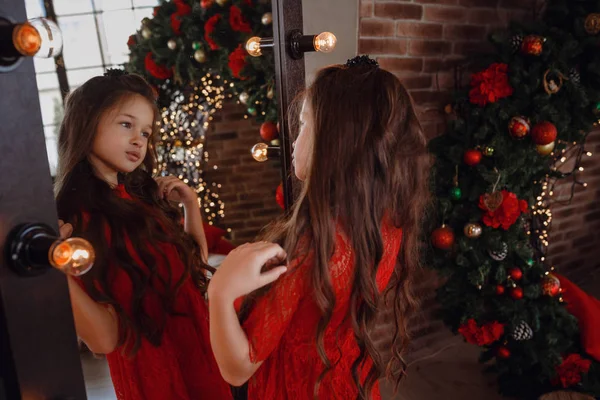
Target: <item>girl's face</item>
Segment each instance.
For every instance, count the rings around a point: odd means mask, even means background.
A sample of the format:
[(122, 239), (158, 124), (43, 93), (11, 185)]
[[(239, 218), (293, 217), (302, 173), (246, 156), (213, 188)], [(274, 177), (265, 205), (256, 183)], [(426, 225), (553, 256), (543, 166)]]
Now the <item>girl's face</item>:
[(141, 165), (146, 155), (149, 138), (152, 132), (154, 120), (154, 111), (152, 105), (142, 96), (137, 94), (122, 102), (118, 106), (104, 114), (100, 120), (93, 143), (92, 151), (89, 157), (89, 161), (94, 167), (98, 176), (111, 184), (117, 185), (117, 174), (132, 172)]
[(295, 174), (298, 179), (302, 181), (306, 179), (308, 171), (310, 167), (310, 160), (313, 146), (314, 138), (312, 115), (310, 108), (306, 99), (305, 98), (300, 115), (300, 131), (296, 140), (293, 144), (292, 163), (294, 167)]

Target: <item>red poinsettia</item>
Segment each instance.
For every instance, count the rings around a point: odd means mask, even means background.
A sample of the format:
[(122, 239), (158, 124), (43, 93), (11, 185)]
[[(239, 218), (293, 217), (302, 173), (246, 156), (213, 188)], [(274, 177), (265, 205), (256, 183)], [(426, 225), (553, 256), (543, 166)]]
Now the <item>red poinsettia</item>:
[(205, 34), (204, 36), (206, 41), (211, 49), (212, 50), (217, 50), (219, 47), (214, 41), (211, 36), (213, 32), (214, 32), (216, 28), (216, 24), (217, 24), (221, 17), (221, 15), (217, 14), (208, 19), (205, 25)]
[(246, 79), (241, 76), (241, 72), (246, 65), (246, 59), (247, 53), (245, 49), (244, 49), (241, 44), (229, 55), (229, 61), (228, 65), (231, 71), (233, 76), (239, 79)]
[(229, 22), (233, 30), (236, 31), (246, 33), (252, 33), (251, 27), (247, 21), (243, 18), (242, 11), (236, 6), (234, 5), (230, 7)]
[(173, 31), (175, 34), (176, 35), (180, 35), (181, 33), (180, 27), (181, 25), (181, 20), (179, 15), (175, 13), (173, 14), (172, 14), (170, 18), (171, 22), (171, 26)]
[(176, 12), (177, 15), (183, 16), (191, 14), (192, 10), (191, 6), (188, 4), (183, 0), (173, 0), (173, 2), (176, 6), (177, 11)]
[(472, 88), (469, 93), (470, 101), (480, 106), (484, 106), (489, 103), (493, 103), (502, 98), (512, 95), (513, 89), (510, 85), (507, 73), (508, 65), (501, 63), (493, 63), (485, 70), (472, 75), (470, 84)]
[(479, 327), (474, 319), (469, 319), (466, 324), (461, 325), (458, 331), (465, 338), (468, 343), (475, 344), (481, 346), (492, 344), (498, 340), (504, 333), (504, 325), (496, 321), (484, 325)]
[(136, 39), (135, 35), (130, 35), (127, 42), (127, 46), (130, 47), (134, 46), (136, 43)]
[(581, 374), (589, 372), (588, 371), (591, 365), (591, 360), (584, 359), (578, 354), (570, 354), (560, 365), (556, 367), (556, 372), (557, 376), (553, 379), (552, 384), (555, 386), (561, 385), (564, 389), (577, 384), (582, 380)]
[(210, 8), (214, 3), (214, 0), (201, 0), (200, 5), (201, 3), (201, 8), (206, 9)]
[(153, 8), (153, 16), (155, 16), (156, 17), (160, 8), (160, 6), (157, 6)]
[(173, 73), (172, 70), (165, 66), (156, 64), (152, 57), (152, 53), (148, 52), (145, 58), (145, 67), (148, 72), (154, 77), (158, 79), (167, 79), (171, 77)]
[(480, 196), (479, 208), (487, 212), (483, 215), (483, 221), (486, 226), (497, 228), (501, 226), (504, 230), (508, 230), (517, 220), (521, 214), (528, 211), (528, 203), (524, 200), (519, 200), (515, 194), (507, 191), (508, 190), (502, 190), (503, 199), (501, 205), (495, 210), (489, 210), (485, 203), (485, 195)]

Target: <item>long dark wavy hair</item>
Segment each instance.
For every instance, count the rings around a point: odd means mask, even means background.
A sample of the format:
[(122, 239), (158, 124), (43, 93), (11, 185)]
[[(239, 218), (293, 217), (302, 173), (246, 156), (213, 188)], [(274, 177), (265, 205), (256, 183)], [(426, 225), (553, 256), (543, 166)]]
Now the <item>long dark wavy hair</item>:
[[(200, 247), (190, 235), (184, 232), (181, 222), (181, 212), (166, 201), (159, 198), (158, 186), (152, 176), (156, 163), (154, 143), (157, 134), (159, 111), (155, 104), (155, 96), (152, 88), (142, 77), (135, 75), (93, 77), (67, 97), (64, 117), (59, 131), (58, 146), (59, 159), (55, 187), (59, 218), (74, 225), (74, 234), (85, 238), (93, 244), (96, 254), (95, 265), (82, 279), (88, 294), (97, 302), (114, 306), (121, 325), (119, 343), (124, 353), (134, 356), (140, 346), (143, 337), (155, 346), (160, 345), (165, 323), (165, 316), (178, 313), (172, 308), (178, 288), (191, 276), (201, 292), (206, 291), (207, 279), (204, 271), (210, 269), (202, 258)], [(97, 177), (88, 159), (91, 152), (95, 135), (101, 118), (124, 102), (138, 95), (144, 97), (153, 107), (155, 121), (146, 156), (139, 168), (125, 175), (119, 173), (119, 178), (134, 201), (121, 198), (107, 182)], [(124, 310), (124, 305), (117, 302), (111, 289), (109, 268), (121, 268), (131, 280), (133, 289), (130, 316)], [(157, 271), (157, 264), (170, 265), (159, 243), (174, 246), (185, 267), (182, 277), (173, 277), (169, 269), (166, 277)], [(163, 311), (159, 320), (148, 315), (143, 307), (143, 299), (150, 291), (160, 296)], [(129, 239), (146, 268), (139, 265), (127, 249), (125, 237)], [(107, 229), (110, 233), (110, 244), (107, 237)], [(156, 287), (165, 288), (158, 293)]]
[[(408, 344), (407, 320), (417, 304), (412, 292), (414, 275), (420, 265), (421, 249), (421, 221), (429, 200), (428, 179), (429, 161), (425, 138), (408, 92), (394, 75), (373, 65), (346, 66), (338, 65), (320, 69), (314, 82), (296, 103), (295, 112), (290, 112), (290, 126), (296, 122), (299, 103), (305, 100), (312, 115), (314, 139), (309, 170), (290, 215), (275, 223), (264, 231), (265, 239), (281, 243), (292, 258), (314, 255), (309, 287), (315, 288), (313, 296), (322, 314), (316, 330), (316, 347), (325, 367), (314, 387), (314, 394), (317, 399), (320, 382), (333, 367), (324, 350), (324, 334), (332, 316), (335, 300), (328, 264), (335, 250), (336, 221), (340, 222), (353, 248), (355, 267), (349, 315), (361, 355), (353, 364), (353, 376), (361, 399), (369, 399), (376, 380), (386, 376), (398, 385), (406, 370), (402, 355)], [(377, 291), (376, 273), (383, 254), (382, 223), (387, 215), (395, 226), (403, 229), (403, 238), (394, 273), (384, 293)], [(375, 345), (371, 335), (377, 316), (387, 307), (393, 307), (394, 323), (391, 358), (387, 357)], [(365, 381), (360, 381), (360, 367), (368, 355), (375, 362)], [(242, 308), (239, 318), (244, 319), (256, 298), (268, 289), (249, 297)], [(393, 299), (393, 304), (385, 304), (384, 298)]]

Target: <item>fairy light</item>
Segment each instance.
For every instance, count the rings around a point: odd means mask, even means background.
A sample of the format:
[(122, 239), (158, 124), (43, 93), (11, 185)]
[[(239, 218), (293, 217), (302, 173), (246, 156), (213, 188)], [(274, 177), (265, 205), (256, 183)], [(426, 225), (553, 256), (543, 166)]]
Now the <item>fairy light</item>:
[[(220, 82), (220, 76), (214, 77), (210, 74), (206, 74), (200, 81), (188, 88), (191, 93), (180, 92), (174, 94), (175, 101), (168, 107), (163, 108), (160, 123), (160, 140), (157, 146), (158, 159), (159, 163), (158, 169), (162, 175), (175, 175), (191, 186), (198, 194), (198, 204), (205, 212), (204, 217), (210, 225), (225, 216), (225, 204), (207, 183), (203, 176), (209, 165), (209, 154), (205, 149), (206, 131), (214, 113), (221, 108), (225, 97), (225, 89)], [(212, 187), (222, 188), (220, 184), (212, 183)], [(217, 170), (216, 164), (213, 169)]]

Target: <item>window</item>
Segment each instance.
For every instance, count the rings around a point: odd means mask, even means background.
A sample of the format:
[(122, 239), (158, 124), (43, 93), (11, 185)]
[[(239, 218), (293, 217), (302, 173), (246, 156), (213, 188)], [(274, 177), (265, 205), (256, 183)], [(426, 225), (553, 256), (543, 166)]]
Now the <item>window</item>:
[[(138, 29), (143, 18), (152, 16), (153, 7), (159, 4), (159, 0), (53, 0), (58, 23), (63, 35), (63, 57), (70, 90), (74, 89), (93, 76), (101, 75), (107, 68), (118, 67), (127, 61), (128, 57), (127, 41), (129, 36)], [(57, 141), (58, 127), (62, 119), (63, 107), (54, 60), (34, 58), (34, 62), (47, 150), (51, 173), (55, 175), (57, 160)], [(28, 19), (46, 16), (43, 0), (25, 0)]]

